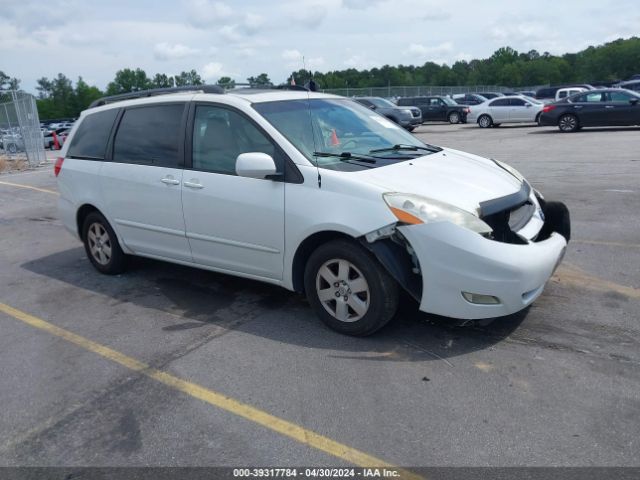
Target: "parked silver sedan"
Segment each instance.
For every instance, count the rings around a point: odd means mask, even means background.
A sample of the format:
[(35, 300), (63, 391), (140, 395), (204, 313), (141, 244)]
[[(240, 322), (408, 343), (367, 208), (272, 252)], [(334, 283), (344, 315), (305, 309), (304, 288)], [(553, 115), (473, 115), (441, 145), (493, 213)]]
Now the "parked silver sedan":
[(499, 97), (470, 107), (470, 111), (467, 116), (468, 123), (476, 122), (481, 128), (496, 127), (504, 123), (537, 123), (544, 104), (530, 97), (519, 95), (517, 96)]

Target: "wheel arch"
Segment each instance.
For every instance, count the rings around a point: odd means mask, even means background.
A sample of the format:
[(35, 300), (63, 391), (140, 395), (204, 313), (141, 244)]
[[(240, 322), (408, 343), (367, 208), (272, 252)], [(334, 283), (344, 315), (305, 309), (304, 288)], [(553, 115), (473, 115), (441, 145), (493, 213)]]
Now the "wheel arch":
[(307, 262), (312, 253), (321, 245), (330, 241), (337, 239), (345, 239), (356, 242), (356, 239), (351, 235), (335, 230), (324, 230), (312, 234), (305, 238), (298, 246), (293, 258), (291, 270), (291, 277), (293, 290), (300, 293), (304, 293), (304, 273)]
[(86, 203), (78, 208), (76, 215), (76, 222), (78, 235), (82, 241), (84, 241), (83, 234), (83, 228), (84, 222), (86, 218), (89, 214), (93, 212), (97, 212), (105, 216), (98, 208), (91, 204)]

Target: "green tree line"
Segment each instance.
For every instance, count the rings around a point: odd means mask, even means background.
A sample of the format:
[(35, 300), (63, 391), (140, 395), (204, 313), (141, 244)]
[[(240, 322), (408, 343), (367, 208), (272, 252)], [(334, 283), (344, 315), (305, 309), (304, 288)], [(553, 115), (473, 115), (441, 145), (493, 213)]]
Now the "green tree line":
[[(314, 79), (322, 89), (343, 88), (433, 85), (451, 86), (466, 85), (499, 85), (513, 87), (568, 83), (582, 83), (628, 79), (631, 75), (640, 73), (640, 38), (633, 37), (628, 39), (620, 39), (595, 47), (591, 46), (577, 53), (569, 53), (559, 56), (552, 55), (547, 52), (541, 53), (535, 50), (519, 52), (510, 47), (504, 47), (497, 50), (489, 58), (455, 62), (451, 66), (427, 62), (421, 66), (407, 65), (392, 66), (386, 65), (368, 70), (347, 69), (345, 70), (313, 73)], [(291, 73), (297, 83), (301, 84), (308, 80), (310, 74), (302, 69)]]
[[(628, 79), (631, 75), (640, 73), (640, 38), (632, 37), (628, 39), (620, 39), (598, 46), (591, 46), (579, 52), (557, 56), (534, 50), (519, 52), (510, 47), (502, 47), (487, 58), (468, 61), (461, 60), (450, 65), (427, 62), (419, 66), (412, 65), (384, 66), (367, 70), (350, 69), (325, 72), (294, 71), (283, 83), (288, 83), (292, 77), (299, 85), (307, 82), (312, 76), (320, 89), (424, 85), (500, 85), (514, 87), (566, 83), (577, 83)], [(77, 117), (92, 101), (105, 95), (112, 95), (154, 88), (204, 84), (196, 70), (185, 71), (173, 76), (160, 73), (150, 76), (140, 68), (132, 69), (126, 68), (118, 71), (104, 92), (95, 86), (90, 86), (80, 76), (75, 84), (62, 73), (52, 79), (44, 77), (37, 80), (39, 116), (43, 119), (54, 118)], [(19, 89), (20, 80), (0, 71), (0, 90)], [(272, 84), (266, 72), (246, 79), (248, 84), (255, 86)], [(237, 84), (231, 77), (221, 77), (216, 83), (226, 88), (232, 88)]]

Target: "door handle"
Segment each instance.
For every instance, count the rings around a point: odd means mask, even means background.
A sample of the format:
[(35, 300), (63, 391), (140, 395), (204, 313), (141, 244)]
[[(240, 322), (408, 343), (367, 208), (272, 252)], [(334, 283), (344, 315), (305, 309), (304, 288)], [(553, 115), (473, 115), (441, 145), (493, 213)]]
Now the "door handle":
[(183, 184), (186, 187), (194, 189), (201, 189), (205, 186), (199, 183), (185, 181)]
[(166, 177), (159, 180), (163, 183), (169, 185), (179, 185), (180, 183), (180, 181), (175, 179), (171, 177)]
[(574, 106), (575, 109), (582, 109), (583, 107), (579, 105)]
[(616, 107), (609, 105), (608, 105), (604, 107), (607, 109), (612, 109)]

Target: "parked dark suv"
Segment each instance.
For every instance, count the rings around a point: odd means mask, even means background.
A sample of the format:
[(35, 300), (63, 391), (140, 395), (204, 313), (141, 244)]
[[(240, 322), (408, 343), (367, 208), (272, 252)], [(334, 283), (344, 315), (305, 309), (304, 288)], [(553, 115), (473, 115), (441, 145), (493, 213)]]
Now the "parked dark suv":
[(466, 123), (466, 117), (469, 111), (469, 107), (458, 104), (449, 97), (439, 96), (425, 96), (423, 97), (408, 97), (398, 99), (398, 106), (411, 105), (415, 105), (422, 111), (422, 121), (448, 121), (453, 124), (458, 123)]
[(406, 104), (406, 106), (399, 106), (394, 104), (388, 100), (380, 97), (356, 97), (354, 100), (384, 116), (403, 127), (409, 131), (413, 131), (417, 126), (422, 124), (422, 116), (420, 110), (411, 104)]

